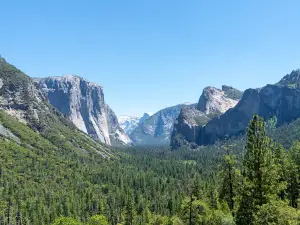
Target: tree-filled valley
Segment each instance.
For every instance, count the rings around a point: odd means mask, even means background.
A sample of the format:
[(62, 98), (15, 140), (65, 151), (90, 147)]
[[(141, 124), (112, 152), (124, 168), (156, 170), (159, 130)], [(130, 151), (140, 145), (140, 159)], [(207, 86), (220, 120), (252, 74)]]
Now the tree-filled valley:
[(124, 148), (112, 150), (114, 157), (105, 160), (102, 156), (76, 152), (71, 152), (63, 145), (58, 152), (55, 143), (48, 140), (47, 135), (41, 136), (25, 125), (16, 121), (5, 113), (1, 112), (1, 124), (13, 132), (20, 142), (16, 142), (13, 138), (1, 138), (0, 195), (0, 224), (130, 224), (292, 224), (299, 224), (300, 213), (298, 209), (299, 189), (300, 143), (293, 138), (300, 136), (299, 120), (280, 128), (267, 129), (269, 136), (276, 138), (273, 142), (266, 134), (265, 125), (260, 117), (255, 116), (249, 125), (247, 133), (248, 137), (241, 136), (196, 150), (186, 149), (175, 151), (168, 149), (147, 149)]

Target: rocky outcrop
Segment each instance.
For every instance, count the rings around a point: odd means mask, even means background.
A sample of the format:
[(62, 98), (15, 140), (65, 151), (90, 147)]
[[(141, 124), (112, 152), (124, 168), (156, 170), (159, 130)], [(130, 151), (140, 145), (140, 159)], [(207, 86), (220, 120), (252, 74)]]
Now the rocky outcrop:
[(188, 105), (181, 104), (161, 110), (153, 115), (147, 119), (142, 123), (135, 129), (133, 131), (130, 135), (131, 140), (137, 145), (169, 145), (170, 141), (171, 133), (173, 129), (173, 125), (180, 112), (183, 107), (195, 107), (193, 104), (192, 106)]
[(68, 76), (56, 77), (51, 77), (40, 79), (35, 79), (39, 87), (47, 97), (50, 103), (69, 118), (76, 126), (77, 128), (90, 135), (99, 139), (100, 141), (109, 145), (118, 143), (129, 144), (131, 141), (124, 131), (120, 127), (116, 116), (114, 113), (105, 102), (104, 97), (103, 88), (80, 77), (72, 75), (66, 75)]
[(118, 117), (119, 122), (122, 129), (129, 135), (131, 134), (133, 130), (141, 124), (150, 117), (150, 114), (148, 113), (143, 113), (145, 114), (141, 117), (129, 116), (123, 115)]
[(196, 108), (183, 108), (180, 113), (174, 125), (171, 138), (171, 145), (172, 149), (177, 149), (183, 146), (189, 146), (193, 148), (198, 147), (199, 140), (201, 139), (201, 135), (202, 127), (208, 123), (212, 119), (217, 117), (221, 115), (229, 109), (234, 107), (237, 103), (241, 92), (231, 87), (223, 85), (222, 90), (212, 87), (206, 87), (203, 91)]
[(281, 79), (276, 85), (285, 86), (293, 87), (298, 88), (300, 88), (300, 69), (296, 69), (298, 70), (294, 70), (289, 74), (288, 74)]
[[(204, 88), (203, 92), (199, 100), (197, 107), (198, 110), (205, 113), (207, 115), (211, 115), (215, 114), (217, 115), (222, 114), (228, 110), (228, 109), (233, 107), (237, 104), (238, 100), (232, 99), (228, 97), (225, 91), (212, 87), (207, 87), (205, 88)], [(224, 86), (227, 87), (229, 86)]]

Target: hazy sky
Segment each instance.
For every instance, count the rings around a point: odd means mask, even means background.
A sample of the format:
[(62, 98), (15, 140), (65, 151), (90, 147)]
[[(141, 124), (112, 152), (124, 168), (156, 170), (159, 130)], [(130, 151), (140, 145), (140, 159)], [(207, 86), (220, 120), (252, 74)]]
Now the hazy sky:
[(106, 101), (118, 115), (139, 115), (145, 112), (155, 112), (164, 107), (186, 102), (197, 102), (203, 88), (208, 85), (218, 87), (225, 83), (244, 90), (249, 87), (258, 87), (278, 81), (281, 77), (295, 69), (300, 67), (300, 1), (252, 0), (221, 1), (207, 0), (203, 1), (175, 0), (87, 0), (83, 1), (53, 0), (34, 1), (30, 0), (1, 0), (0, 54), (13, 64), (29, 75), (35, 77), (56, 76), (66, 74), (77, 74), (104, 87)]

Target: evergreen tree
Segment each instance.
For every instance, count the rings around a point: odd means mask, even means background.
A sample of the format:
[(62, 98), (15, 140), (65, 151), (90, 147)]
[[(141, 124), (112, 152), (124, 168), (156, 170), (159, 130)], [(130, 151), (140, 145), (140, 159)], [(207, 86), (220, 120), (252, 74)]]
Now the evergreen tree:
[(200, 200), (196, 200), (190, 197), (189, 199), (187, 196), (183, 202), (181, 209), (181, 218), (184, 224), (189, 225), (207, 224), (209, 220), (211, 212), (209, 206), (204, 202)]
[(133, 196), (131, 192), (129, 192), (129, 193), (126, 200), (125, 211), (125, 225), (133, 225), (134, 223), (135, 211), (134, 213), (135, 208), (134, 210)]
[(287, 192), (288, 198), (292, 207), (297, 208), (298, 206), (298, 201), (300, 193), (300, 173), (300, 143), (299, 141), (295, 141), (292, 145), (289, 151), (289, 162), (287, 172)]
[(253, 224), (253, 215), (256, 211), (257, 207), (267, 203), (279, 193), (278, 178), (277, 168), (272, 151), (273, 146), (271, 140), (266, 136), (265, 124), (262, 118), (255, 114), (249, 124), (247, 131), (247, 140), (245, 148), (246, 151), (243, 162), (243, 174), (244, 180), (243, 195), (237, 215), (237, 224)]
[(273, 150), (274, 156), (274, 162), (277, 167), (277, 169), (278, 177), (277, 175), (278, 180), (278, 184), (279, 196), (281, 200), (284, 200), (286, 196), (286, 190), (288, 174), (288, 168), (290, 163), (288, 159), (288, 155), (286, 151), (281, 144), (277, 144), (275, 145), (274, 146), (274, 152)]
[(220, 199), (221, 199), (226, 201), (232, 213), (233, 216), (234, 214), (235, 202), (235, 199), (238, 193), (238, 187), (240, 176), (240, 172), (236, 167), (237, 161), (236, 156), (231, 154), (229, 147), (226, 146), (224, 149), (225, 149), (225, 153), (222, 165), (222, 172), (221, 170), (222, 181), (220, 189)]
[(254, 216), (254, 224), (257, 225), (275, 224), (278, 225), (298, 225), (300, 222), (300, 215), (299, 211), (287, 205), (286, 202), (280, 201), (271, 201), (271, 202), (262, 206), (259, 206), (257, 211)]
[(109, 224), (106, 217), (103, 215), (94, 215), (96, 216), (92, 216), (89, 220), (87, 224), (88, 225), (109, 225)]

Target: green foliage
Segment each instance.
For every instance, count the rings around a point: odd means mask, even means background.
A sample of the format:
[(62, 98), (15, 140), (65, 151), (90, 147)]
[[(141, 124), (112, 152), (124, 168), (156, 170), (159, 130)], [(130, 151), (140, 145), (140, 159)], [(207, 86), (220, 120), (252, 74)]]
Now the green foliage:
[(263, 205), (259, 207), (254, 217), (254, 224), (257, 225), (267, 225), (265, 224), (272, 225), (298, 225), (300, 222), (300, 212), (294, 208), (293, 208), (289, 206), (284, 202), (280, 201), (273, 201), (271, 202)]
[(92, 216), (89, 220), (87, 224), (88, 225), (109, 225), (107, 218), (103, 215), (94, 215), (96, 216)]
[(169, 220), (168, 217), (165, 216), (155, 215), (150, 222), (149, 225), (167, 225), (169, 224)]
[(300, 139), (300, 119), (298, 119), (289, 124), (285, 124), (278, 128), (269, 130), (269, 136), (270, 136), (279, 143), (282, 144), (285, 149), (286, 149), (290, 148), (294, 141)]
[(183, 202), (181, 210), (181, 218), (185, 225), (186, 224), (207, 224), (209, 220), (211, 212), (210, 208), (209, 208), (208, 204), (200, 200), (197, 200), (192, 197), (188, 198), (187, 196)]
[[(97, 224), (114, 225), (121, 224), (144, 225), (157, 224), (168, 225), (199, 224), (208, 225), (259, 224), (284, 224), (284, 220), (291, 224), (297, 224), (299, 217), (298, 205), (299, 197), (299, 188), (300, 142), (294, 142), (288, 154), (281, 145), (273, 143), (266, 135), (264, 122), (256, 115), (249, 125), (248, 134), (244, 156), (242, 151), (245, 141), (238, 139), (233, 139), (211, 146), (202, 147), (196, 150), (184, 149), (173, 151), (162, 149), (118, 149), (111, 151), (77, 131), (72, 131), (63, 122), (45, 121), (50, 126), (37, 133), (28, 126), (18, 122), (3, 112), (0, 112), (0, 123), (20, 139), (20, 143), (5, 137), (0, 137), (0, 224), (69, 224), (92, 225)], [(95, 149), (114, 156), (107, 160), (95, 153)], [(242, 167), (240, 161), (244, 158)]]
[(253, 213), (255, 213), (257, 206), (261, 206), (268, 203), (272, 199), (279, 193), (279, 179), (278, 168), (275, 161), (272, 150), (273, 145), (271, 141), (266, 135), (265, 124), (262, 118), (255, 114), (248, 127), (247, 132), (247, 136), (246, 151), (243, 162), (243, 168), (244, 186), (242, 192), (242, 198), (237, 216), (237, 224), (253, 224)]
[(220, 175), (222, 178), (220, 189), (220, 199), (226, 201), (229, 207), (233, 214), (234, 214), (235, 206), (235, 201), (240, 191), (241, 179), (241, 175), (240, 170), (237, 169), (237, 157), (234, 155), (232, 155), (228, 146), (225, 146), (224, 148), (226, 152), (222, 163), (222, 169)]
[(184, 224), (181, 219), (177, 216), (173, 216), (170, 220), (169, 224), (167, 225), (184, 225)]
[(277, 169), (272, 152), (273, 145), (270, 139), (266, 135), (265, 124), (262, 118), (257, 115), (254, 115), (253, 119), (250, 123), (247, 131), (247, 135), (248, 139), (245, 147), (246, 151), (243, 163), (243, 172), (245, 180), (245, 191), (249, 192), (250, 196), (252, 196), (255, 205), (262, 205), (268, 202), (278, 191), (278, 186), (276, 181), (278, 180), (278, 174)]
[(59, 219), (58, 217), (52, 225), (82, 225), (82, 223), (77, 220), (73, 219), (74, 218), (64, 217), (60, 217)]

